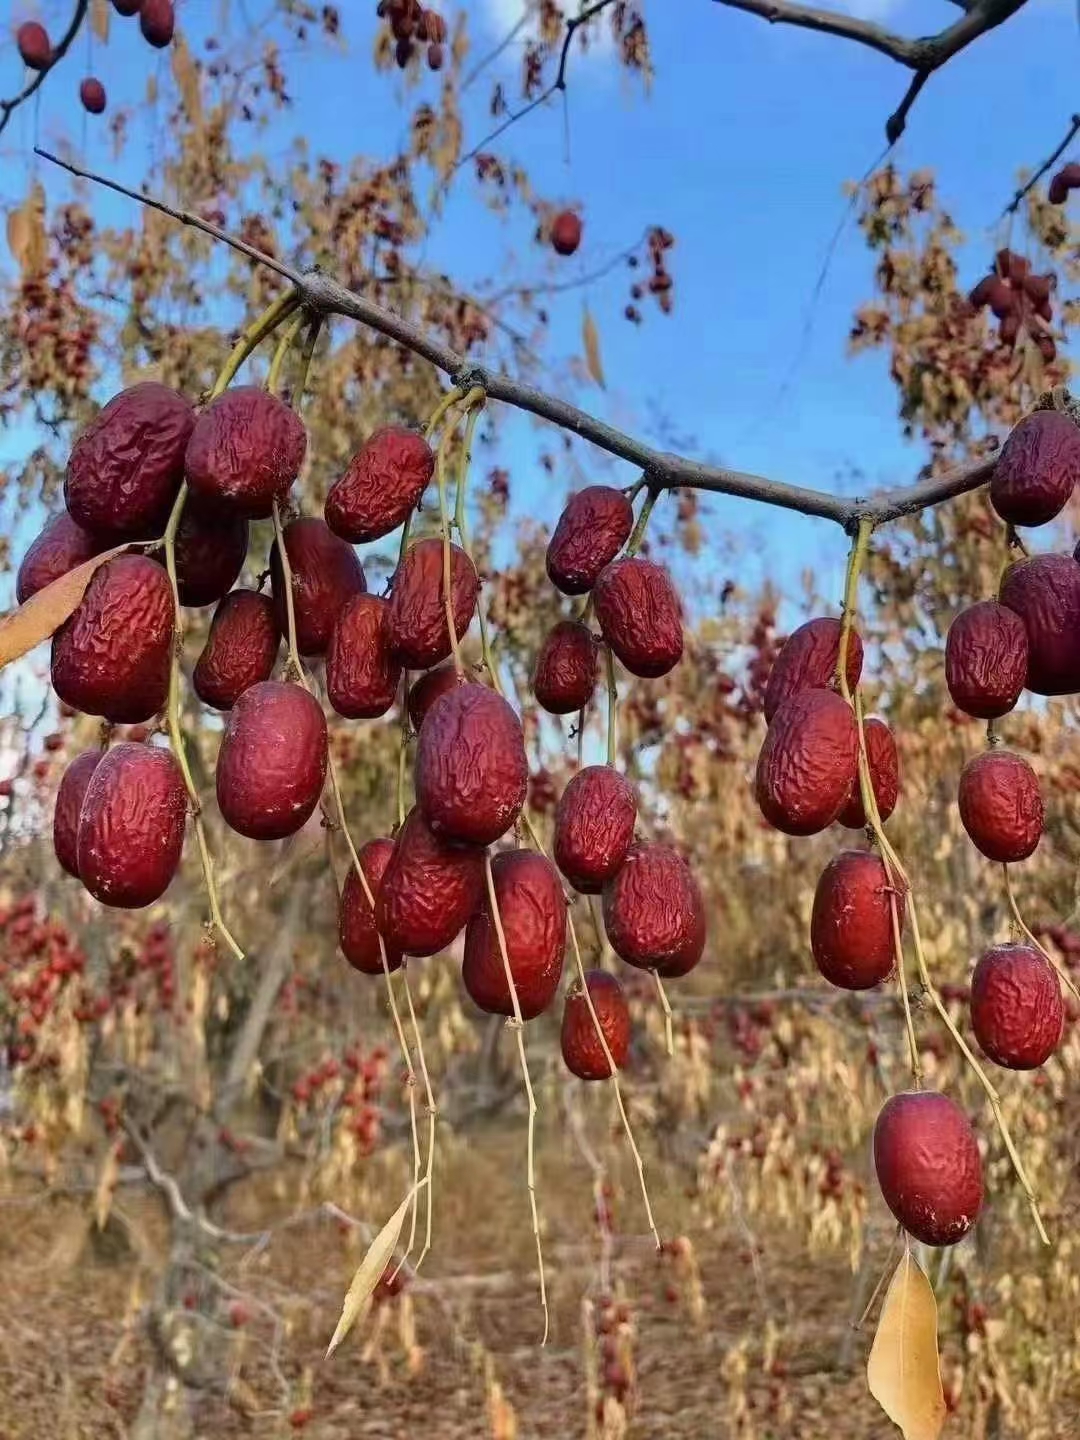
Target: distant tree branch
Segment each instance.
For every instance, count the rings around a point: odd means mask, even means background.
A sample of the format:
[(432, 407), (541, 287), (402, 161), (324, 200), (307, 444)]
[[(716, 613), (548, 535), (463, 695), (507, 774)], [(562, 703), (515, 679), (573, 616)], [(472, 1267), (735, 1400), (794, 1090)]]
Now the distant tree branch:
[(88, 12), (89, 0), (76, 0), (75, 9), (67, 30), (52, 52), (49, 64), (46, 69), (37, 72), (20, 93), (8, 100), (0, 100), (0, 134), (4, 130), (13, 112), (22, 104), (33, 96), (68, 50), (73, 42)]
[(1002, 213), (1002, 218), (1016, 213), (1023, 201), (1043, 177), (1058, 161), (1080, 131), (1080, 114), (1074, 114), (1063, 138), (1054, 150), (1022, 186), (1017, 189), (1008, 205)]
[[(107, 185), (111, 189), (216, 238), (256, 262), (263, 263), (293, 285), (312, 314), (350, 317), (386, 336), (442, 371), (457, 385), (481, 385), (488, 397), (532, 414), (643, 470), (650, 490), (692, 489), (726, 494), (832, 521), (851, 531), (864, 517), (876, 524), (918, 512), (974, 490), (990, 480), (994, 459), (978, 461), (910, 486), (889, 490), (875, 498), (849, 498), (723, 467), (705, 465), (687, 457), (661, 451), (565, 401), (508, 376), (473, 363), (408, 320), (351, 291), (318, 269), (303, 273), (267, 256), (199, 217), (132, 190), (39, 149), (35, 152), (82, 178)], [(229, 1078), (234, 1084), (242, 1069), (235, 1055)]]
[(838, 12), (804, 5), (794, 0), (715, 0), (713, 2), (753, 14), (774, 24), (786, 24), (853, 41), (872, 49), (915, 71), (916, 75), (899, 108), (888, 119), (886, 131), (891, 145), (902, 134), (910, 108), (928, 78), (974, 40), (1002, 23), (1020, 10), (1028, 0), (957, 0), (964, 12), (963, 16), (935, 35), (918, 38), (904, 37), (874, 22)]
[(547, 102), (553, 95), (566, 89), (566, 77), (570, 49), (575, 33), (612, 4), (615, 0), (595, 0), (592, 4), (568, 19), (559, 58), (555, 77), (542, 92), (517, 111), (510, 112), (503, 122), (486, 135), (479, 143), (457, 161), (450, 173), (454, 173), (476, 157), (513, 125)]

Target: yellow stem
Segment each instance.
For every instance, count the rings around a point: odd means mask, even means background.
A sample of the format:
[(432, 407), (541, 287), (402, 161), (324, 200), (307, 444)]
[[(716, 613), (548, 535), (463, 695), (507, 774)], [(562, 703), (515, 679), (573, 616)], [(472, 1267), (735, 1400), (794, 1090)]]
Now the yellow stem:
[(1007, 899), (1011, 913), (1018, 927), (1031, 944), (1053, 965), (1060, 978), (1075, 998), (1080, 1002), (1080, 991), (1067, 970), (1035, 936), (1023, 919), (1014, 893), (1008, 864), (1003, 864), (1002, 868)]
[(516, 987), (511, 969), (504, 930), (496, 893), (489, 851), (485, 856), (485, 871), (488, 899), (513, 1009), (513, 1019), (507, 1023), (515, 1031), (521, 1068), (528, 1105), (528, 1144), (527, 1181), (539, 1270), (540, 1299), (544, 1315), (544, 1329), (541, 1344), (546, 1345), (549, 1328), (549, 1311), (547, 1299), (545, 1271), (536, 1195), (535, 1170), (535, 1125), (537, 1106), (528, 1067), (523, 1036), (524, 1024)]

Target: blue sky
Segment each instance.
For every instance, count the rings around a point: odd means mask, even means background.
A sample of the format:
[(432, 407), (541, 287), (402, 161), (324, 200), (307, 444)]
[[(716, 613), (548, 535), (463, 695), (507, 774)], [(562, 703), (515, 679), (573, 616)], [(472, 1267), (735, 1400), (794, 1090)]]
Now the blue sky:
[[(557, 260), (532, 246), (529, 227), (506, 221), (474, 203), (472, 182), (464, 183), (429, 242), (428, 259), (468, 285), (501, 275), (566, 279), (590, 271), (657, 221), (675, 232), (676, 311), (669, 320), (652, 314), (639, 330), (622, 321), (626, 270), (552, 302), (552, 356), (578, 353), (583, 299), (600, 324), (608, 391), (589, 386), (575, 397), (587, 408), (656, 440), (659, 415), (695, 454), (802, 484), (838, 489), (855, 466), (870, 485), (900, 483), (915, 472), (922, 455), (901, 441), (883, 356), (846, 358), (846, 334), (854, 306), (870, 296), (871, 259), (852, 224), (842, 234), (806, 335), (810, 295), (845, 206), (842, 184), (861, 175), (883, 150), (883, 122), (904, 91), (908, 72), (859, 45), (763, 22), (705, 0), (647, 5), (657, 78), (650, 98), (603, 51), (572, 58), (567, 106), (568, 157), (561, 103), (534, 113), (499, 141), (500, 152), (526, 164), (538, 192), (582, 205), (586, 240), (573, 260)], [(994, 225), (1022, 167), (1038, 162), (1054, 146), (1075, 106), (1080, 33), (1072, 0), (1030, 0), (1024, 11), (949, 64), (923, 91), (895, 157), (903, 167), (933, 166), (943, 195), (971, 243), (972, 280), (994, 247)], [(352, 52), (321, 57), (290, 76), (297, 116), (314, 151), (390, 153), (406, 115), (398, 73), (374, 74), (368, 61), (374, 18), (353, 0), (343, 8)], [(827, 592), (839, 596), (843, 543), (834, 527), (731, 501), (714, 505), (718, 562), (751, 585), (772, 576), (794, 589), (802, 566), (813, 563)], [(66, 96), (87, 66), (86, 54), (72, 56), (47, 88), (36, 121), (27, 107), (0, 142), (17, 188), (20, 163), (12, 148), (67, 135), (97, 168), (134, 178), (145, 149), (117, 165), (101, 122), (87, 121)], [(537, 470), (530, 421), (505, 419), (499, 447), (514, 469), (516, 509), (553, 519), (562, 492)], [(148, 63), (165, 66), (116, 18), (110, 46), (89, 60), (118, 103), (141, 97)], [(856, 0), (848, 8), (911, 35), (938, 30), (959, 14), (946, 0)], [(518, 0), (480, 0), (469, 7), (476, 57), (505, 35), (519, 11)], [(189, 0), (180, 11), (194, 40), (218, 12), (217, 0)], [(469, 93), (471, 142), (484, 134), (487, 83)], [(490, 74), (515, 82), (520, 51), (512, 46)], [(583, 449), (581, 478), (609, 473)], [(0, 438), (6, 456), (29, 439), (22, 431)], [(720, 533), (736, 535), (737, 560), (720, 551)], [(22, 18), (25, 0), (7, 0), (11, 17)]]

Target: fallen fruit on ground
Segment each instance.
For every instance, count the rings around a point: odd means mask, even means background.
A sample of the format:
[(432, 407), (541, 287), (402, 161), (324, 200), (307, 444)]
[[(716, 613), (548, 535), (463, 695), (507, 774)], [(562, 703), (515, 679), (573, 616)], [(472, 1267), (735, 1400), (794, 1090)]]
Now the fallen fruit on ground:
[[(533, 851), (513, 850), (498, 854), (492, 861), (493, 881), (509, 965), (522, 1018), (531, 1020), (548, 1008), (554, 999), (562, 976), (567, 925), (566, 902), (556, 869), (545, 857)], [(466, 991), (482, 1011), (511, 1017), (515, 1012), (498, 935), (486, 887), (484, 895), (466, 930), (462, 977)]]
[[(567, 1068), (577, 1077), (588, 1081), (608, 1079), (613, 1074), (582, 986), (578, 980), (568, 994), (565, 1002), (561, 1032), (561, 1052)], [(617, 1070), (624, 1066), (628, 1057), (631, 1035), (631, 1019), (624, 992), (617, 978), (602, 970), (592, 970), (586, 973), (586, 985), (610, 1056)]]
[(299, 685), (268, 680), (253, 686), (241, 695), (230, 712), (219, 751), (216, 770), (216, 789), (219, 808), (225, 821), (242, 836), (262, 841), (282, 839), (300, 830), (318, 806), (328, 765), (328, 741), (325, 717), (316, 699)]
[(872, 1140), (877, 1180), (890, 1211), (908, 1233), (929, 1246), (954, 1245), (966, 1235), (978, 1219), (983, 1197), (982, 1165), (976, 1138), (967, 1116), (948, 1096), (934, 1090), (903, 1092), (887, 1100), (878, 1115)]
[(110, 749), (100, 760), (87, 786), (80, 814), (77, 845), (77, 873), (90, 894), (107, 906), (122, 908), (144, 908), (164, 895), (178, 867), (182, 852), (187, 811), (187, 797), (180, 768), (169, 751), (148, 745), (125, 742)]
[(1036, 1069), (1047, 1061), (1060, 1043), (1064, 1020), (1064, 1006), (1059, 977), (1051, 962), (1034, 946), (1020, 941), (995, 945), (982, 954), (972, 975), (970, 1008), (973, 1031), (983, 1051), (995, 1064), (1015, 1070)]

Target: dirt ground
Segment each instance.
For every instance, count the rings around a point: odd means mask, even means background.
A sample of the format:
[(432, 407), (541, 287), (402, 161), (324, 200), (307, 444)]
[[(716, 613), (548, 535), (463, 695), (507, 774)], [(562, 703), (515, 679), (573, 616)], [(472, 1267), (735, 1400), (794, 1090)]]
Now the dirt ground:
[[(541, 1157), (541, 1202), (545, 1207), (551, 1334), (542, 1351), (531, 1233), (521, 1170), (520, 1133), (516, 1130), (461, 1149), (441, 1174), (434, 1249), (414, 1284), (328, 1361), (322, 1357), (362, 1246), (333, 1219), (282, 1231), (270, 1246), (192, 1281), (192, 1312), (215, 1382), (193, 1400), (194, 1433), (201, 1440), (304, 1435), (312, 1440), (485, 1440), (566, 1440), (587, 1435), (582, 1322), (582, 1296), (597, 1283), (589, 1172), (561, 1166), (568, 1157)], [(674, 1272), (649, 1247), (648, 1236), (624, 1237), (616, 1249), (613, 1281), (633, 1310), (636, 1392), (626, 1440), (893, 1440), (898, 1435), (866, 1392), (863, 1363), (871, 1334), (855, 1336), (846, 1365), (840, 1352), (854, 1306), (854, 1280), (842, 1256), (811, 1260), (795, 1236), (763, 1235), (760, 1274), (755, 1280), (743, 1236), (711, 1230), (685, 1196), (661, 1191), (653, 1197), (660, 1217), (680, 1218), (699, 1265), (704, 1309), (695, 1323), (685, 1285), (671, 1289)], [(143, 1394), (150, 1345), (130, 1318), (151, 1294), (168, 1235), (163, 1209), (152, 1192), (125, 1192), (118, 1203), (126, 1222), (86, 1236), (93, 1196), (46, 1201), (24, 1184), (0, 1199), (0, 1440), (77, 1440), (127, 1436)], [(232, 1208), (228, 1222), (249, 1227), (279, 1219), (283, 1203), (252, 1186)], [(493, 1430), (487, 1375), (497, 1381), (514, 1414)], [(773, 1374), (762, 1373), (759, 1353), (771, 1325), (779, 1337)], [(749, 1342), (749, 1372), (739, 1380), (740, 1342)], [(391, 1199), (367, 1218), (377, 1222), (394, 1207)], [(630, 1195), (615, 1202), (636, 1223)], [(245, 1324), (231, 1324), (237, 1302), (245, 1307)], [(949, 1426), (944, 1440), (960, 1440), (962, 1428)], [(490, 1358), (486, 1373), (477, 1340)]]

